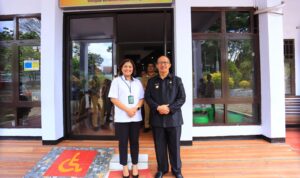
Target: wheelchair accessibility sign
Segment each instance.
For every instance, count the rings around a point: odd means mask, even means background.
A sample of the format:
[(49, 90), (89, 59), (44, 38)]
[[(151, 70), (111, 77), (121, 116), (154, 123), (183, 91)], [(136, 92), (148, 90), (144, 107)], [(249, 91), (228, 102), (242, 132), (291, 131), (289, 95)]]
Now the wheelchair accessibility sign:
[(55, 161), (51, 166), (45, 173), (44, 176), (67, 176), (84, 177), (89, 169), (89, 168), (91, 164), (94, 160), (98, 152), (97, 151), (89, 150), (66, 150), (61, 153), (61, 154)]

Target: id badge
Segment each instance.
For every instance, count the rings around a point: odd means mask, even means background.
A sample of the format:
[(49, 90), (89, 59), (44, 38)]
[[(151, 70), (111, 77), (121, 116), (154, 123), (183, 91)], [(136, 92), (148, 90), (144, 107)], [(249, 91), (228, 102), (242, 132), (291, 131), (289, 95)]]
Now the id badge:
[(134, 104), (134, 97), (131, 95), (129, 95), (128, 98), (128, 103), (130, 104)]

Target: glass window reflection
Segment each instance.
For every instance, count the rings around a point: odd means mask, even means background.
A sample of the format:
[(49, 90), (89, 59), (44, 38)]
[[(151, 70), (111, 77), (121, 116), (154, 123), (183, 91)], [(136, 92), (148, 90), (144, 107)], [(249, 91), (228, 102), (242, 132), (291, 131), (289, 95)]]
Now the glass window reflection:
[(258, 116), (258, 112), (257, 105), (253, 104), (228, 104), (227, 109), (227, 123), (235, 124), (244, 123), (255, 123), (258, 121), (257, 116)]
[(221, 13), (219, 12), (192, 12), (192, 32), (195, 33), (217, 33), (221, 32)]
[(32, 128), (40, 128), (41, 126), (40, 117), (41, 119), (41, 108), (39, 107), (20, 107), (18, 108), (17, 109), (17, 121), (18, 127), (26, 127), (30, 126)]
[(22, 101), (40, 101), (40, 47), (38, 46), (21, 46), (19, 49), (19, 99)]
[(14, 21), (12, 20), (1, 20), (0, 23), (0, 40), (13, 40), (14, 38)]
[(228, 59), (227, 64), (229, 75), (228, 82), (228, 86), (230, 89), (230, 96), (235, 97), (252, 97), (255, 85), (254, 78), (254, 53), (252, 45), (252, 40), (232, 40), (228, 42)]
[(194, 98), (219, 98), (222, 96), (221, 89), (221, 67), (220, 42), (217, 40), (194, 40), (193, 43), (193, 57), (194, 69), (193, 67), (194, 75)]
[(232, 11), (230, 12), (226, 12), (226, 32), (231, 33), (249, 33), (250, 31), (250, 12), (236, 11)]
[(82, 41), (73, 41), (72, 61), (71, 62), (70, 90), (71, 96), (70, 106), (72, 130), (73, 134), (77, 135), (114, 135), (114, 128), (112, 124), (112, 113), (113, 105), (108, 97), (111, 81), (113, 77), (112, 62), (112, 42), (107, 41), (90, 43), (84, 40)]
[(6, 128), (15, 127), (16, 125), (16, 120), (15, 109), (10, 107), (0, 107), (0, 128)]
[(23, 39), (21, 40), (28, 39), (40, 39), (40, 32), (41, 26), (40, 19), (36, 18), (19, 18), (19, 39)]
[(217, 124), (220, 124), (224, 123), (224, 105), (220, 104), (194, 104), (193, 109), (193, 124), (196, 125)]
[(0, 102), (12, 102), (13, 95), (13, 91), (12, 72), (12, 51), (11, 47), (0, 46)]

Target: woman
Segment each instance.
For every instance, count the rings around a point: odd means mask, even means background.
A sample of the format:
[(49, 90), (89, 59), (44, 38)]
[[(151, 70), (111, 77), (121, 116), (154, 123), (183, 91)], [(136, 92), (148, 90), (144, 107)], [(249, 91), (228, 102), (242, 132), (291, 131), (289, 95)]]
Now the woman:
[(120, 71), (120, 75), (112, 81), (109, 93), (109, 97), (114, 105), (115, 107), (115, 125), (116, 135), (118, 139), (119, 143), (120, 164), (123, 165), (123, 178), (129, 178), (129, 172), (127, 164), (128, 139), (130, 143), (130, 148), (132, 163), (132, 174), (133, 178), (138, 178), (138, 170), (137, 163), (138, 165), (139, 143), (139, 132), (142, 119), (140, 107), (143, 105), (144, 92), (143, 87), (140, 81), (132, 76), (135, 71), (135, 67), (134, 62), (130, 59), (126, 59), (121, 62), (119, 67)]

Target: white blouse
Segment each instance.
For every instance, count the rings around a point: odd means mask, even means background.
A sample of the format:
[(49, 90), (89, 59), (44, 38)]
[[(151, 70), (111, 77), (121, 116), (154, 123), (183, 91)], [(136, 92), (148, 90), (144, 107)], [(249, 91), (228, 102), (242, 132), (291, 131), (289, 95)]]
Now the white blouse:
[[(144, 97), (144, 90), (140, 80), (134, 78), (130, 81), (126, 80), (124, 76), (123, 75), (113, 79), (110, 89), (108, 97), (118, 99), (118, 100), (129, 108), (134, 107), (138, 104), (139, 100), (143, 99)], [(115, 122), (123, 123), (130, 122), (137, 122), (142, 120), (141, 110), (138, 110), (136, 114), (132, 117), (130, 118), (125, 111), (122, 110), (116, 106), (114, 106), (115, 110), (114, 119)], [(133, 100), (134, 100), (132, 104), (129, 104), (128, 98), (129, 96), (133, 96)]]

